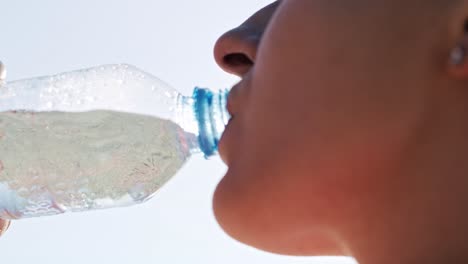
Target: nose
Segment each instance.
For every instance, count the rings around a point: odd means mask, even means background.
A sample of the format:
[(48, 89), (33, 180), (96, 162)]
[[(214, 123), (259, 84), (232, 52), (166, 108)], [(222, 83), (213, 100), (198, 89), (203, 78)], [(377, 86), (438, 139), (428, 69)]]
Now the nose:
[(269, 22), (272, 15), (277, 8), (278, 2), (274, 2), (256, 13), (241, 25), (223, 34), (217, 41), (214, 48), (214, 56), (217, 63), (224, 71), (242, 77), (254, 66), (257, 54), (257, 50), (261, 40), (264, 31)]
[(229, 31), (220, 37), (216, 43), (214, 51), (215, 55), (215, 59), (217, 63), (224, 71), (241, 77), (249, 71), (254, 64), (257, 52), (257, 47), (261, 37), (256, 32), (250, 32), (249, 28), (245, 27), (239, 27)]
[(261, 38), (261, 34), (252, 30), (252, 29), (247, 26), (241, 26), (231, 30), (222, 35), (217, 41), (215, 45), (214, 52), (215, 59), (217, 63), (224, 71), (241, 77), (249, 71), (253, 65), (254, 65), (257, 53), (257, 48)]

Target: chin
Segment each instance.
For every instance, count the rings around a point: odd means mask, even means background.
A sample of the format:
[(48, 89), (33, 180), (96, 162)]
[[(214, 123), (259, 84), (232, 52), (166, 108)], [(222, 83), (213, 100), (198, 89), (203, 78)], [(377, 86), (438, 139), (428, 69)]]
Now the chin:
[(325, 232), (325, 229), (316, 227), (313, 222), (309, 222), (302, 220), (298, 221), (280, 208), (275, 208), (274, 205), (262, 206), (262, 204), (268, 204), (268, 201), (261, 200), (262, 194), (256, 194), (250, 195), (245, 185), (239, 184), (238, 177), (229, 170), (226, 175), (217, 186), (213, 200), (213, 208), (216, 219), (221, 228), (232, 238), (242, 243), (263, 251), (282, 255), (301, 256), (340, 256), (345, 255), (338, 245), (340, 245), (339, 240), (329, 232)]

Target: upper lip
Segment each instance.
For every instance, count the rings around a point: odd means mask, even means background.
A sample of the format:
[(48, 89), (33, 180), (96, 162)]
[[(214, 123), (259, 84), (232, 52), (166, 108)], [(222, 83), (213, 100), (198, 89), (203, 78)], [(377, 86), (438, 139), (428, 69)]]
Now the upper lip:
[(237, 107), (235, 101), (236, 100), (235, 98), (238, 88), (239, 90), (240, 83), (238, 83), (232, 87), (228, 95), (227, 101), (227, 105), (226, 107), (228, 112), (231, 117), (231, 119), (235, 116), (237, 111)]

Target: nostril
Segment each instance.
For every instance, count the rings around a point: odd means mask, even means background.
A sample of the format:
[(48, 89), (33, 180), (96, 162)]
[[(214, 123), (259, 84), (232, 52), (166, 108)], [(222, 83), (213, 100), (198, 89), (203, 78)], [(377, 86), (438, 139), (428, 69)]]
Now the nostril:
[(230, 53), (232, 54), (228, 54), (223, 57), (223, 62), (227, 65), (232, 67), (247, 66), (252, 66), (254, 63), (249, 57), (242, 53)]

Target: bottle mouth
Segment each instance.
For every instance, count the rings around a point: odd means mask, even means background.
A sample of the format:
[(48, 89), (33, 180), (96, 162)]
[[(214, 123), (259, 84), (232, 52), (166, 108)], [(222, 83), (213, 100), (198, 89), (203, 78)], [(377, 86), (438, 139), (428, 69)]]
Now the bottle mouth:
[(230, 118), (230, 116), (227, 110), (227, 102), (228, 90), (222, 90), (217, 93), (214, 93), (207, 89), (196, 87), (192, 97), (194, 101), (194, 111), (198, 126), (198, 139), (200, 148), (207, 158), (216, 154), (217, 154), (219, 141)]

